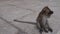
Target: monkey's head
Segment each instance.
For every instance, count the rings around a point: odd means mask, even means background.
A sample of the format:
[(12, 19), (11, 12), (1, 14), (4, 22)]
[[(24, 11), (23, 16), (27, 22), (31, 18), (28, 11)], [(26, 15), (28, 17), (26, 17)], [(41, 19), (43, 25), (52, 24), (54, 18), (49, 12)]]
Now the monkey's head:
[(48, 8), (50, 7), (46, 6), (42, 9), (41, 14), (42, 12), (42, 14), (47, 16), (50, 17), (53, 13), (53, 11)]

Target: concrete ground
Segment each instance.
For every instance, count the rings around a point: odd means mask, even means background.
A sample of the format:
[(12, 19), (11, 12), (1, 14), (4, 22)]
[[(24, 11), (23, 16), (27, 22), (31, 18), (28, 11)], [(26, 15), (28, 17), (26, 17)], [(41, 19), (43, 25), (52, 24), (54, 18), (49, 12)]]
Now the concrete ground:
[(48, 32), (50, 33), (42, 33), (45, 34), (59, 34), (60, 32), (60, 0), (0, 0), (0, 34), (39, 34), (39, 31), (37, 30), (35, 25), (24, 23), (19, 22), (15, 22), (13, 21), (14, 19), (26, 21), (33, 22), (37, 22), (35, 21), (37, 16), (38, 16), (38, 14), (42, 9), (44, 6), (48, 5), (50, 9), (54, 11), (54, 13), (49, 20), (49, 25), (50, 23), (51, 28), (53, 28), (53, 32), (52, 33)]

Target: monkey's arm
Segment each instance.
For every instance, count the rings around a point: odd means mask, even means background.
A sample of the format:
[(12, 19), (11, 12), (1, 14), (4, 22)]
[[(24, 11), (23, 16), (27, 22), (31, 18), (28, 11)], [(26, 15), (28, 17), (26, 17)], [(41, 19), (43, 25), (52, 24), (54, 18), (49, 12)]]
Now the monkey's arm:
[(43, 21), (42, 17), (41, 17), (37, 19), (37, 24), (39, 28), (44, 28), (45, 27), (44, 20)]

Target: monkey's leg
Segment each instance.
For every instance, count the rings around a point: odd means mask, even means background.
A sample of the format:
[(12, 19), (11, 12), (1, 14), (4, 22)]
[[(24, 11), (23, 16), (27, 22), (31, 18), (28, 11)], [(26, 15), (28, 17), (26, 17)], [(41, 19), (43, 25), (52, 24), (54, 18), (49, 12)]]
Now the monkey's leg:
[(50, 32), (54, 32), (53, 31), (51, 27), (48, 27), (48, 29)]
[(48, 22), (46, 22), (46, 25), (49, 31), (52, 32), (53, 32), (52, 28), (49, 26)]
[(44, 30), (44, 32), (48, 33), (48, 29), (47, 31), (45, 24), (41, 23), (37, 23), (37, 27), (39, 30), (39, 32), (43, 32)]
[(43, 24), (40, 24), (41, 28), (44, 32), (48, 33), (48, 31), (45, 25), (46, 24), (41, 23)]
[(39, 30), (40, 34), (42, 34), (43, 30), (40, 25), (39, 23), (35, 24), (37, 25), (37, 29)]

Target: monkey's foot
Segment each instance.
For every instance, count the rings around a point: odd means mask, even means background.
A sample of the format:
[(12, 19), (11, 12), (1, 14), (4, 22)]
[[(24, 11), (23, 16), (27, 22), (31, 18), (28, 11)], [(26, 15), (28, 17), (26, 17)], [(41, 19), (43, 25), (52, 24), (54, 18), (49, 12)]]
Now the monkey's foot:
[(53, 32), (53, 30), (51, 28), (47, 29), (51, 32)]
[(48, 33), (48, 30), (44, 29), (44, 32)]
[(39, 30), (40, 34), (42, 34), (43, 30), (41, 29)]

